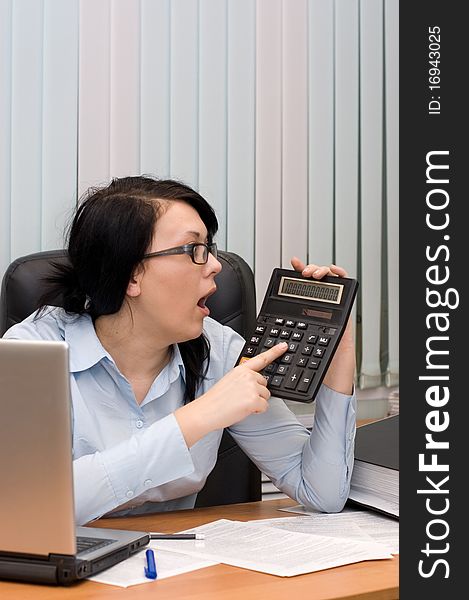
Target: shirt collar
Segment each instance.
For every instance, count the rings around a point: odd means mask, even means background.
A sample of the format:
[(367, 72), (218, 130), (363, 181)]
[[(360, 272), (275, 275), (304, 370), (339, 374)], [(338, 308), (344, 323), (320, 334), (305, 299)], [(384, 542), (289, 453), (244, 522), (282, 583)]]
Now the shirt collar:
[(90, 315), (84, 314), (70, 320), (65, 323), (64, 337), (70, 348), (70, 372), (77, 372), (83, 371), (92, 367), (105, 357), (112, 359), (108, 352), (104, 349), (97, 336)]
[(180, 351), (178, 344), (174, 344), (172, 358), (168, 366), (169, 368), (169, 380), (171, 384), (175, 380), (181, 375), (184, 381), (186, 376), (184, 363)]

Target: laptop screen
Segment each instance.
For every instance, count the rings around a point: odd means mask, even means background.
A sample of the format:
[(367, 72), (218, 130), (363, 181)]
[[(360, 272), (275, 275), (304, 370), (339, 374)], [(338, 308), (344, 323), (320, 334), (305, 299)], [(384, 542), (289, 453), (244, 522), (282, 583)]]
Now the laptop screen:
[(1, 483), (0, 506), (0, 551), (38, 555), (59, 554), (75, 554), (76, 548), (73, 489), (71, 418), (68, 345), (63, 341), (0, 340), (0, 471)]

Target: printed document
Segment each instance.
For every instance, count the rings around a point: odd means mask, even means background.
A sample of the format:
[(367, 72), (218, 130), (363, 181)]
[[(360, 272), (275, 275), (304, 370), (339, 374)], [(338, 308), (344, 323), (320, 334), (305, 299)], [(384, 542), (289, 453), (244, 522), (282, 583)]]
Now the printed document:
[(372, 511), (345, 507), (340, 513), (326, 514), (307, 510), (303, 505), (296, 505), (288, 508), (278, 509), (284, 512), (297, 513), (304, 516), (297, 517), (261, 520), (257, 522), (294, 531), (300, 531), (338, 537), (358, 537), (357, 527), (361, 535), (385, 545), (392, 554), (399, 554), (399, 521), (391, 517)]
[(160, 550), (166, 550), (170, 548), (175, 551), (239, 567), (285, 577), (298, 575), (367, 560), (388, 559), (393, 558), (386, 547), (373, 541), (368, 541), (329, 537), (315, 534), (293, 532), (259, 524), (255, 521), (243, 522), (222, 519), (194, 528), (189, 531), (204, 533), (206, 539), (197, 541), (157, 540), (155, 546)]

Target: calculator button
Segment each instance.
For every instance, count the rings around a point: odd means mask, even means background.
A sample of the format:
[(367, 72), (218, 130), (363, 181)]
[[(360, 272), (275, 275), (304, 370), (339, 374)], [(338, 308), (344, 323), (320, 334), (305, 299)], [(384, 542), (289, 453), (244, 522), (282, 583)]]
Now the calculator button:
[(273, 338), (266, 338), (264, 345), (264, 347), (269, 348), (273, 347), (276, 343), (276, 340)]
[(252, 346), (248, 346), (244, 351), (245, 355), (246, 356), (250, 357), (255, 355), (256, 351), (256, 348)]
[(273, 387), (280, 387), (283, 381), (283, 376), (278, 375), (274, 375), (276, 376), (273, 376), (270, 382), (270, 386)]
[(285, 326), (288, 327), (295, 327), (296, 323), (295, 321), (291, 320), (286, 320), (285, 322)]
[(268, 385), (271, 379), (272, 375), (263, 373), (262, 374), (265, 379), (267, 383)]
[(303, 372), (304, 371), (300, 369), (296, 369), (286, 378), (285, 385), (284, 384), (285, 389), (289, 389), (293, 390), (297, 387), (298, 383), (301, 379), (302, 374)]
[(283, 325), (284, 323), (284, 319), (282, 318), (275, 318), (275, 321), (274, 321), (276, 325)]
[(288, 346), (288, 352), (296, 352), (298, 347), (298, 343), (290, 342)]
[(281, 362), (284, 363), (291, 363), (294, 357), (294, 355), (290, 354), (284, 354), (281, 359)]
[(307, 345), (303, 348), (302, 353), (304, 355), (311, 355), (313, 348), (313, 346), (309, 345)]
[(316, 357), (322, 357), (324, 354), (326, 349), (322, 347), (317, 347), (319, 348), (315, 348), (313, 355)]
[(280, 333), (280, 329), (278, 328), (271, 328), (269, 333), (268, 335), (272, 337), (278, 337), (279, 333)]
[(258, 334), (262, 335), (265, 331), (266, 327), (261, 325), (257, 325), (255, 329), (255, 333)]
[(250, 344), (254, 345), (258, 345), (260, 343), (261, 337), (259, 336), (252, 336), (250, 339)]
[(307, 329), (307, 324), (304, 322), (298, 322), (297, 324), (297, 328), (300, 329)]
[(318, 343), (323, 346), (327, 346), (330, 340), (330, 338), (321, 336), (319, 339)]
[(317, 370), (319, 368), (321, 361), (317, 359), (311, 359), (308, 364), (308, 368)]
[(297, 391), (305, 393), (309, 392), (308, 391), (315, 374), (313, 371), (306, 371), (304, 375), (298, 385)]
[(316, 335), (310, 334), (312, 335), (307, 335), (306, 340), (309, 344), (315, 344), (317, 340), (317, 335)]
[(290, 367), (289, 366), (284, 364), (279, 364), (281, 365), (278, 365), (276, 373), (280, 375), (286, 375), (288, 372)]
[(280, 334), (280, 338), (285, 339), (289, 339), (291, 334), (291, 332), (287, 330), (282, 330)]
[(271, 373), (275, 371), (276, 364), (275, 363), (271, 363), (264, 369), (264, 373)]
[(302, 339), (303, 335), (303, 333), (301, 332), (293, 332), (291, 339), (295, 341), (299, 341)]
[(308, 358), (305, 356), (303, 357), (299, 357), (297, 362), (297, 366), (304, 367), (306, 366), (308, 362)]

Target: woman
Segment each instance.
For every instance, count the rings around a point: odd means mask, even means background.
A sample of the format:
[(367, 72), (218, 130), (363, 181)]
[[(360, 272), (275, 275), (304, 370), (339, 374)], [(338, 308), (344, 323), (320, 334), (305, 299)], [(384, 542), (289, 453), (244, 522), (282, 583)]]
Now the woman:
[[(206, 299), (216, 291), (216, 276), (221, 270), (213, 240), (218, 225), (213, 209), (198, 193), (180, 182), (141, 176), (115, 179), (106, 187), (91, 189), (78, 207), (69, 231), (68, 248), (71, 266), (59, 270), (41, 304), (41, 309), (7, 331), (4, 338), (65, 340), (69, 344), (73, 414), (73, 451), (76, 513), (80, 525), (103, 515), (119, 516), (194, 507), (196, 496), (215, 464), (222, 431), (226, 427), (243, 450), (280, 489), (301, 504), (326, 512), (341, 511), (348, 496), (352, 464), (355, 426), (355, 399), (353, 392), (355, 356), (350, 322), (316, 399), (315, 419), (311, 435), (280, 399), (271, 398), (260, 370), (284, 353), (287, 345), (278, 345), (233, 369), (245, 340), (234, 331), (210, 319)], [(347, 275), (341, 267), (308, 265), (293, 257), (291, 265), (305, 276)], [(64, 297), (64, 309), (48, 306), (59, 291)]]

